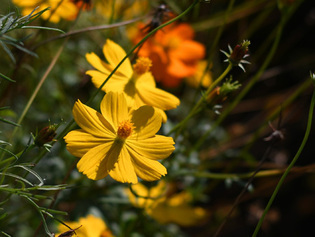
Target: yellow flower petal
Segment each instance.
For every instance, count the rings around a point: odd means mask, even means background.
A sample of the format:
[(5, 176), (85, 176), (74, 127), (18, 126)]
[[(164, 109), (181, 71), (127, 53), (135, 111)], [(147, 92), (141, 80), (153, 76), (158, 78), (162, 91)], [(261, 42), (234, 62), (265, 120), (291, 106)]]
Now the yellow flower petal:
[(73, 115), (76, 122), (83, 130), (95, 136), (100, 137), (106, 137), (111, 138), (115, 137), (115, 131), (108, 121), (98, 112), (95, 110), (83, 104), (78, 100), (75, 104), (73, 110)]
[[(142, 184), (141, 183), (133, 184), (132, 187), (133, 192), (131, 192), (129, 188), (124, 190), (126, 191), (130, 201), (134, 206), (140, 208), (144, 208), (148, 211), (156, 202), (162, 200), (160, 199), (164, 199), (164, 195), (163, 194), (166, 190), (166, 186), (164, 181), (162, 180), (156, 186), (148, 188)], [(147, 198), (141, 198), (143, 197), (149, 197)]]
[(132, 163), (134, 164), (134, 168), (137, 175), (138, 176), (142, 179), (146, 181), (154, 181), (160, 179), (162, 175), (163, 176), (167, 174), (167, 170), (166, 169), (162, 164), (157, 161), (153, 160), (143, 157), (137, 153), (133, 150), (126, 146), (130, 155), (132, 159)]
[(165, 111), (159, 108), (157, 108), (155, 107), (157, 111), (162, 117), (162, 122), (165, 123), (167, 122), (167, 116), (165, 112), (163, 112)]
[(139, 76), (136, 80), (136, 82), (137, 86), (141, 86), (142, 84), (152, 87), (156, 87), (156, 85), (155, 80), (151, 72), (147, 72)]
[(161, 116), (153, 107), (149, 106), (143, 106), (138, 109), (131, 112), (131, 121), (134, 125), (134, 130), (135, 132), (129, 139), (139, 140), (154, 136), (159, 130), (161, 126), (162, 118)]
[(203, 222), (207, 216), (207, 215), (206, 211), (202, 208), (198, 207), (195, 208), (191, 206), (186, 203), (182, 203), (181, 205), (175, 206), (169, 206), (167, 203), (159, 201), (150, 211), (150, 215), (159, 222), (163, 224), (170, 223), (176, 223), (182, 226), (192, 226), (197, 225)]
[(128, 145), (128, 149), (132, 149), (134, 152), (139, 154), (140, 155), (149, 159), (155, 160), (159, 160), (167, 158), (174, 150), (175, 149), (174, 144), (173, 138), (159, 135), (154, 136), (156, 137), (149, 138), (142, 140), (134, 140), (128, 139), (126, 142), (127, 147)]
[[(124, 76), (119, 76), (115, 74), (114, 74), (101, 89), (106, 92), (108, 91), (108, 88), (110, 88), (110, 91), (122, 91), (123, 89), (126, 85), (128, 81)], [(86, 72), (86, 74), (91, 76), (92, 78), (92, 82), (95, 86), (95, 87), (99, 88), (107, 78), (107, 77), (104, 73), (94, 70), (90, 70)]]
[(85, 56), (88, 62), (96, 69), (108, 75), (110, 74), (110, 71), (108, 70), (107, 69), (105, 65), (106, 65), (96, 54), (92, 52), (93, 53), (87, 53)]
[[(103, 73), (104, 75), (102, 76), (106, 78), (103, 79), (103, 81), (110, 75), (114, 68), (110, 65), (101, 60), (96, 54), (92, 52), (93, 53), (87, 53), (86, 56), (87, 61), (96, 69)], [(124, 78), (125, 80), (129, 79), (126, 76), (118, 71), (117, 71), (110, 77), (113, 78)]]
[(131, 158), (129, 154), (126, 149), (127, 148), (122, 148), (120, 155), (114, 169), (109, 172), (109, 174), (111, 177), (117, 181), (124, 183), (137, 183), (138, 181), (137, 175), (136, 175), (134, 167), (131, 161)]
[(67, 150), (73, 155), (77, 157), (81, 157), (91, 149), (96, 146), (100, 145), (106, 142), (108, 142), (113, 139), (112, 138), (108, 139), (101, 137), (96, 137), (88, 133), (81, 129), (80, 129), (69, 132), (64, 138), (67, 145)]
[(58, 233), (54, 236), (59, 236), (63, 233), (69, 231), (69, 229), (67, 226), (71, 227), (71, 229), (75, 229), (75, 232), (77, 236), (86, 237), (95, 237), (104, 236), (109, 237), (113, 236), (103, 220), (101, 218), (94, 216), (90, 214), (86, 217), (82, 217), (76, 222), (65, 222), (66, 226), (62, 224), (58, 224), (58, 229), (59, 233)]
[(159, 108), (163, 110), (168, 110), (176, 108), (180, 103), (180, 100), (175, 96), (165, 91), (158, 88), (152, 87), (148, 85), (143, 84), (138, 86), (137, 85), (138, 92), (140, 97), (145, 103), (146, 104)]
[(126, 99), (124, 95), (125, 94), (114, 92), (108, 92), (104, 97), (101, 102), (100, 108), (103, 115), (107, 120), (108, 122), (112, 124), (115, 130), (117, 130), (119, 123), (128, 120), (128, 108)]
[(80, 160), (77, 165), (79, 171), (86, 175), (89, 178), (95, 180), (101, 179), (108, 175), (109, 172), (114, 169), (121, 152), (122, 148), (122, 144), (112, 141), (113, 142), (108, 142), (93, 148), (88, 151)]
[[(116, 67), (120, 62), (126, 55), (125, 51), (117, 44), (112, 41), (108, 39), (107, 39), (106, 43), (103, 48), (103, 52), (107, 60), (111, 66)], [(126, 76), (126, 77), (131, 78), (132, 74), (133, 74), (133, 70), (130, 63), (130, 60), (127, 58), (122, 64), (119, 68), (118, 71)]]
[(110, 143), (106, 143), (95, 147), (89, 150), (80, 160), (77, 165), (78, 170), (84, 174), (90, 179), (97, 180), (101, 179), (107, 176), (108, 175), (108, 171), (107, 167), (99, 165), (103, 162), (101, 161), (105, 159), (107, 153), (111, 147), (113, 143), (114, 142)]

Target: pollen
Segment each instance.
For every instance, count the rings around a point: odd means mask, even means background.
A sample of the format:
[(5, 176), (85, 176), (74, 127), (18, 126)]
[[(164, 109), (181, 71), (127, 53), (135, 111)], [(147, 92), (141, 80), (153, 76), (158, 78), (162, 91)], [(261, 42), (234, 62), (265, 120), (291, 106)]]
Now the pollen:
[(132, 134), (133, 130), (133, 123), (132, 123), (128, 120), (121, 122), (120, 123), (118, 127), (117, 133), (117, 137), (121, 139), (125, 139), (129, 137)]
[(143, 74), (149, 71), (152, 65), (152, 61), (149, 58), (145, 57), (139, 57), (136, 62), (133, 66), (134, 72), (139, 75)]

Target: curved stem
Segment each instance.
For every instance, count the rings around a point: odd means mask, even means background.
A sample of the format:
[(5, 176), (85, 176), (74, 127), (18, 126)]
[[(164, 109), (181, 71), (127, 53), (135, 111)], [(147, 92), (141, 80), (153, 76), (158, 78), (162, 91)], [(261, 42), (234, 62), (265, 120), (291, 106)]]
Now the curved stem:
[(225, 77), (230, 71), (232, 68), (233, 66), (230, 62), (228, 66), (225, 70), (210, 86), (204, 94), (199, 100), (196, 104), (192, 109), (188, 115), (182, 121), (172, 128), (172, 130), (166, 135), (168, 136), (174, 132), (177, 131), (175, 138), (180, 134), (180, 132), (184, 126), (185, 126), (189, 119), (199, 112), (199, 110), (202, 104), (206, 99), (207, 97), (212, 91)]
[[(157, 31), (166, 26), (174, 22), (182, 17), (186, 14), (199, 2), (198, 0), (194, 0), (194, 2), (182, 13), (176, 17), (165, 23), (156, 28), (147, 34), (137, 45), (132, 48), (120, 62), (113, 70), (107, 78), (106, 78), (102, 84), (86, 103), (86, 104), (90, 104), (96, 96), (101, 90), (102, 88), (117, 70), (120, 66), (134, 51), (137, 47), (138, 47)], [(56, 138), (57, 140), (63, 137), (73, 126), (75, 122), (74, 119), (73, 119), (68, 122), (68, 123), (66, 127), (58, 134)], [(46, 154), (46, 150), (43, 150), (41, 154), (39, 156), (37, 160), (38, 161)]]
[[(25, 116), (33, 102), (37, 95), (43, 84), (47, 78), (49, 74), (55, 65), (61, 54), (63, 50), (66, 43), (66, 39), (64, 42), (57, 52), (47, 69), (37, 85), (35, 89), (23, 110), (22, 114), (21, 114), (17, 123), (20, 124), (21, 124)], [(11, 141), (16, 133), (19, 127), (15, 127), (12, 133), (10, 140)]]
[(300, 146), (296, 154), (288, 167), (282, 176), (275, 189), (271, 197), (270, 198), (268, 203), (258, 223), (252, 236), (252, 237), (256, 237), (265, 217), (271, 206), (276, 196), (286, 177), (300, 156), (304, 148), (309, 136), (311, 129), (312, 122), (314, 110), (315, 102), (315, 92), (314, 90), (312, 97), (311, 103), (309, 111), (307, 127), (305, 133), (304, 137)]
[(176, 17), (170, 20), (156, 28), (150, 32), (138, 43), (130, 50), (120, 62), (113, 70), (108, 76), (97, 90), (90, 98), (87, 102), (88, 105), (96, 96), (107, 82), (122, 64), (130, 55), (152, 35), (159, 30), (172, 23), (183, 17), (185, 15), (191, 10), (192, 10), (195, 5), (199, 2), (198, 0), (194, 0), (194, 1), (186, 10)]

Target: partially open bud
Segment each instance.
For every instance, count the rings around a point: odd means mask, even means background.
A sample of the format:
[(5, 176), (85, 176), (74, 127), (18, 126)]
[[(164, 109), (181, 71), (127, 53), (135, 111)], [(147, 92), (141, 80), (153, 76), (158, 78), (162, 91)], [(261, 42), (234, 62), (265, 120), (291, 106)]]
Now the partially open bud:
[(35, 137), (34, 143), (38, 146), (40, 147), (47, 143), (52, 141), (56, 135), (56, 133), (57, 125), (50, 125), (41, 129)]
[(232, 51), (232, 49), (229, 44), (229, 53), (222, 50), (219, 50), (226, 55), (227, 59), (223, 61), (231, 63), (233, 66), (237, 66), (240, 67), (245, 73), (245, 70), (242, 64), (251, 64), (247, 61), (243, 59), (249, 56), (248, 51), (248, 46), (250, 45), (250, 41), (249, 40), (245, 40), (240, 44), (236, 45)]
[(244, 57), (245, 58), (248, 52), (248, 46), (250, 45), (250, 41), (246, 40), (245, 39), (242, 43), (235, 46), (229, 58), (232, 64), (233, 63), (234, 65), (238, 65), (241, 61)]

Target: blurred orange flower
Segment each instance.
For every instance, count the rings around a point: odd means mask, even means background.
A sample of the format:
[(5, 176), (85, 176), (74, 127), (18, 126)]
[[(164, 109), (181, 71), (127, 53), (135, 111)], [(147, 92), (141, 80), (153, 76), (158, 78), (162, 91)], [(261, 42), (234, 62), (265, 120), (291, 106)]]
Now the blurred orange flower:
[(92, 7), (92, 0), (72, 0), (76, 5), (79, 9), (86, 10), (90, 10)]
[[(177, 87), (181, 82), (183, 78), (194, 75), (198, 67), (197, 68), (198, 61), (204, 58), (205, 54), (205, 46), (193, 40), (194, 38), (194, 31), (191, 26), (185, 23), (181, 23), (176, 25), (172, 24), (163, 28), (163, 29), (159, 31), (152, 37), (147, 40), (139, 50), (139, 56), (148, 57), (153, 61), (153, 65), (151, 70), (157, 82), (161, 82), (164, 87)], [(138, 30), (135, 36), (132, 40), (135, 43), (139, 42), (144, 36), (143, 30), (144, 26), (143, 24), (138, 26)]]

